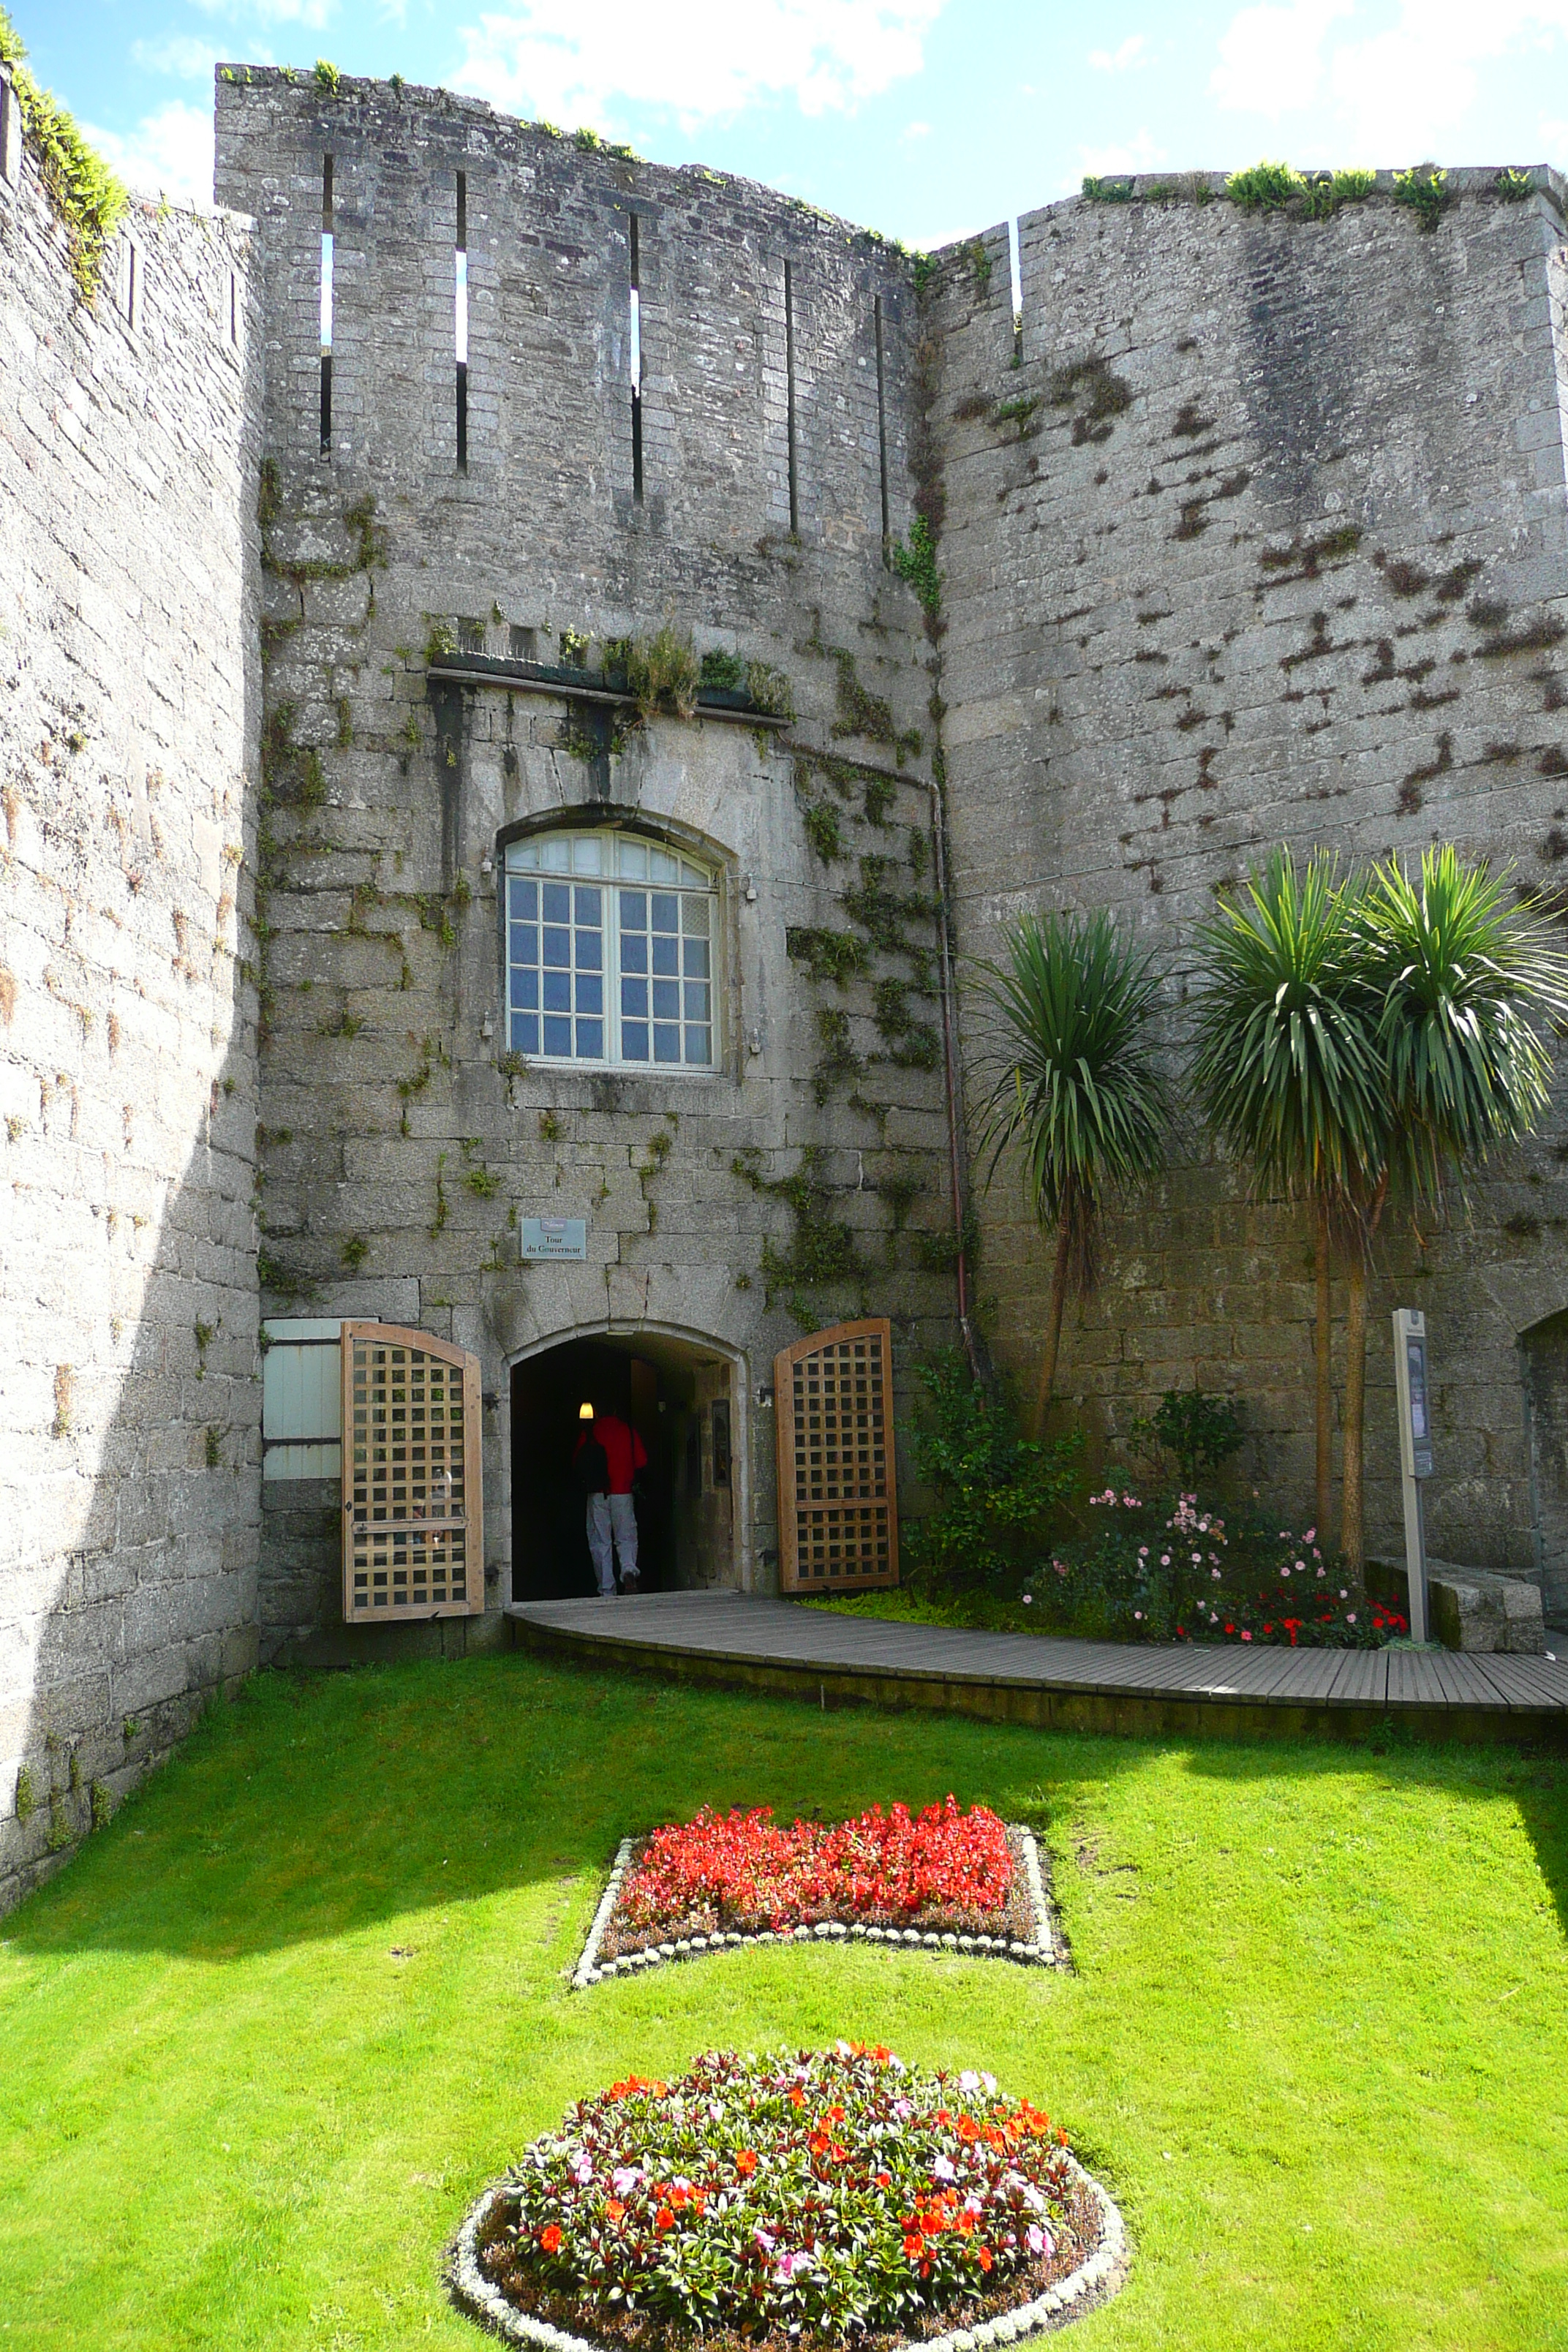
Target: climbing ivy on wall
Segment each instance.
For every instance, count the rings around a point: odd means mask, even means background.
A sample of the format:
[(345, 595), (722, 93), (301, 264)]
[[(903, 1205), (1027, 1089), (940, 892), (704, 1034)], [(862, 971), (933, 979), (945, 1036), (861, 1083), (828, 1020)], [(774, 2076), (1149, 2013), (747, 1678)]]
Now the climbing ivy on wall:
[(25, 135), (37, 159), (42, 184), (66, 231), (72, 278), (89, 306), (97, 299), (106, 251), (128, 205), (128, 191), (83, 137), (71, 114), (37, 84), (26, 65), (26, 49), (4, 6), (0, 6), (0, 61), (9, 66)]

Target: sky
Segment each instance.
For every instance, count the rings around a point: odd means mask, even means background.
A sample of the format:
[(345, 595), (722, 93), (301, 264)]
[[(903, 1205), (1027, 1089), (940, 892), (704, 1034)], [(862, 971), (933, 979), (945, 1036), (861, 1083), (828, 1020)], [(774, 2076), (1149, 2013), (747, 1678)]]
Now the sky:
[(310, 65), (323, 56), (343, 71), (443, 86), (486, 99), (500, 110), (595, 129), (661, 163), (696, 163), (757, 179), (916, 247), (933, 247), (1075, 191), (1086, 173), (1237, 168), (1268, 155), (1305, 166), (1568, 163), (1568, 0), (1302, 0), (1204, 7), (1155, 0), (1106, 0), (1091, 10), (1054, 0), (7, 0), (36, 70), (134, 188), (210, 201), (214, 61)]

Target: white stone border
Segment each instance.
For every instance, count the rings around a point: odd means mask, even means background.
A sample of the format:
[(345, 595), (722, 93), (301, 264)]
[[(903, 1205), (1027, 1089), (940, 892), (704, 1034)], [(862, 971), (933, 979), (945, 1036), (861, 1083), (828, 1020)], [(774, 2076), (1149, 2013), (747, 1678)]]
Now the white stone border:
[[(1128, 2272), (1129, 2251), (1121, 2213), (1108, 2191), (1065, 2150), (1064, 2162), (1099, 2206), (1101, 2224), (1100, 2242), (1084, 2264), (1034, 2300), (975, 2326), (931, 2339), (910, 2339), (908, 2352), (984, 2352), (984, 2347), (1012, 2344), (1062, 2325), (1078, 2315), (1071, 2307), (1085, 2296), (1097, 2303), (1119, 2290)], [(449, 2275), (456, 2299), (474, 2317), (512, 2341), (546, 2347), (546, 2352), (605, 2352), (594, 2339), (580, 2337), (519, 2310), (482, 2272), (477, 2254), (477, 2237), (493, 2200), (508, 2192), (506, 2181), (486, 2188), (466, 2218), (454, 2247)]]
[(689, 1959), (709, 1951), (821, 1940), (861, 1940), (885, 1946), (957, 1950), (971, 1956), (999, 1958), (1025, 1966), (1068, 1968), (1068, 1958), (1047, 1895), (1037, 1843), (1032, 1832), (1023, 1824), (1004, 1824), (1019, 1842), (1034, 1927), (1032, 1940), (881, 1927), (857, 1921), (831, 1921), (752, 1934), (728, 1933), (674, 1939), (599, 1963), (598, 1953), (631, 1858), (635, 1841), (626, 1837), (620, 1843), (584, 1948), (571, 1979), (571, 1990), (579, 1991), (617, 1975), (628, 1976), (668, 1961)]

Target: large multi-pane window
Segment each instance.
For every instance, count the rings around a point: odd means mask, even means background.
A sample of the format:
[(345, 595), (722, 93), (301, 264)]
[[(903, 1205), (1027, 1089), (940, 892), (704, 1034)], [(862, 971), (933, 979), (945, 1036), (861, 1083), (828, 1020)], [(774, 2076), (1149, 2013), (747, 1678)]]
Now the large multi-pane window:
[(513, 1051), (544, 1059), (621, 1066), (712, 1067), (714, 1059), (713, 951), (717, 930), (717, 877), (678, 853), (626, 832), (572, 831), (526, 837), (506, 850), (509, 1041)]

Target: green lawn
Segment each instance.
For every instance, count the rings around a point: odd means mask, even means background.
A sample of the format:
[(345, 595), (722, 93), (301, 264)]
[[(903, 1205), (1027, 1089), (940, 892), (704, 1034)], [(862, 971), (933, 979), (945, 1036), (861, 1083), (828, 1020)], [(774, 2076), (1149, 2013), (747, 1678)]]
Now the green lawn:
[[(816, 1710), (552, 1669), (518, 1655), (252, 1685), (5, 1930), (0, 1948), (0, 2330), (7, 2348), (480, 2347), (440, 2287), (442, 2249), (474, 2193), (578, 2094), (629, 2071), (671, 2074), (702, 2046), (868, 2037), (931, 2063), (981, 2063), (1058, 2116), (1121, 2202), (1137, 2250), (1128, 2289), (1071, 2332), (1075, 2346), (1231, 2351), (1568, 2346), (1568, 1766), (1499, 1753), (1137, 1743), (997, 1730), (965, 1721)], [(843, 1813), (874, 1799), (930, 1800), (948, 1791), (1036, 1823), (1051, 1849), (1076, 1975), (854, 1947), (737, 1953), (570, 1995), (566, 1982), (617, 1836), (713, 1801)]]

